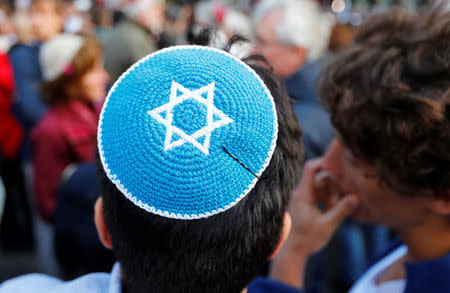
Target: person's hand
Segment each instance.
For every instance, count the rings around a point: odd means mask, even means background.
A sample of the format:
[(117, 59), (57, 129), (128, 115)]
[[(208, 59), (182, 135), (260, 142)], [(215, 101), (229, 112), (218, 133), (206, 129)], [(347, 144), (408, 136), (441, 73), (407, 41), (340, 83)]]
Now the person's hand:
[[(330, 180), (321, 180), (320, 183), (316, 181), (316, 175), (321, 171), (322, 159), (309, 160), (305, 165), (301, 181), (294, 191), (292, 199), (289, 208), (289, 212), (292, 218), (292, 230), (285, 244), (291, 249), (300, 250), (305, 254), (311, 254), (323, 248), (328, 242), (338, 227), (342, 220), (351, 214), (357, 207), (359, 203), (359, 197), (352, 194), (343, 194), (336, 185), (331, 184)], [(320, 210), (319, 205), (320, 204), (325, 208)]]
[[(355, 195), (345, 195), (337, 188), (337, 184), (333, 185), (332, 180), (326, 179), (316, 183), (316, 175), (321, 171), (322, 159), (317, 159), (306, 162), (302, 177), (299, 184), (294, 191), (292, 199), (289, 208), (289, 212), (292, 218), (292, 226), (290, 234), (272, 263), (270, 276), (282, 282), (295, 287), (303, 288), (303, 277), (307, 259), (309, 255), (323, 248), (328, 242), (336, 230), (342, 220), (356, 209), (359, 203), (359, 198)], [(319, 209), (319, 204), (324, 204), (324, 209)]]

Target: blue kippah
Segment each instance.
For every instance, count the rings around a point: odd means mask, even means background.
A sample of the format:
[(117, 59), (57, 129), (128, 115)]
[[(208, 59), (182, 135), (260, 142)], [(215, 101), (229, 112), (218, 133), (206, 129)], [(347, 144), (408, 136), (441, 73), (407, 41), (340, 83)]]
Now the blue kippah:
[(260, 77), (246, 64), (224, 51), (200, 46), (176, 46), (156, 52), (139, 61), (124, 73), (110, 90), (101, 113), (98, 131), (98, 145), (101, 161), (108, 177), (125, 196), (135, 204), (149, 212), (166, 217), (180, 219), (194, 219), (207, 217), (224, 211), (235, 205), (250, 192), (269, 163), (274, 151), (278, 132), (277, 114), (272, 96)]

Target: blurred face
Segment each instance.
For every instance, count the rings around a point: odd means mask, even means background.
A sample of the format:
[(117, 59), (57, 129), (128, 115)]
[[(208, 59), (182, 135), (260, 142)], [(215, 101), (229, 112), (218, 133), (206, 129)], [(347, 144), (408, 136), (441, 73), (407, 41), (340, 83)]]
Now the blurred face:
[(328, 149), (323, 162), (323, 169), (333, 174), (336, 178), (336, 183), (340, 193), (345, 194), (352, 193), (357, 195), (361, 198), (361, 202), (360, 206), (354, 215), (356, 219), (374, 224), (387, 226), (396, 230), (407, 229), (423, 224), (429, 213), (427, 207), (430, 199), (418, 197), (417, 198), (402, 196), (381, 182), (375, 167), (357, 158), (349, 149), (344, 146), (340, 140), (335, 139)]
[(146, 27), (150, 30), (153, 34), (158, 35), (162, 33), (164, 29), (164, 24), (166, 20), (166, 13), (165, 15), (166, 6), (161, 3), (154, 3), (145, 11), (142, 12), (138, 17), (138, 21), (142, 23)]
[(31, 9), (31, 18), (32, 26), (34, 33), (39, 40), (44, 41), (48, 40), (62, 31), (63, 21), (62, 15), (57, 11), (56, 3), (52, 0), (39, 0), (34, 2)]
[(259, 24), (256, 34), (256, 45), (258, 53), (266, 57), (273, 67), (275, 74), (279, 77), (284, 79), (294, 74), (303, 65), (305, 54), (306, 53), (304, 48), (284, 45), (279, 42), (276, 31), (278, 25), (282, 20), (284, 16), (283, 10), (279, 9), (270, 12), (265, 15)]
[(104, 69), (103, 61), (98, 61), (91, 69), (81, 76), (80, 80), (78, 85), (79, 95), (83, 100), (90, 102), (95, 102), (102, 101), (106, 96), (106, 90), (109, 79), (108, 73)]
[(0, 11), (0, 18), (3, 17), (0, 21), (0, 34), (2, 35), (6, 35), (14, 32), (14, 28), (8, 16), (2, 11)]

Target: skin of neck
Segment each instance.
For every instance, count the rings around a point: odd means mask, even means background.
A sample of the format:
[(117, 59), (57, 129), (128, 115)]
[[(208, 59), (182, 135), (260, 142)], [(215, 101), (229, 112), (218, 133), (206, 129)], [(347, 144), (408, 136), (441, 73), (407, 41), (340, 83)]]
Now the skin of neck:
[(399, 230), (396, 232), (408, 247), (407, 261), (415, 262), (436, 259), (447, 255), (450, 251), (450, 216), (440, 216), (434, 214), (430, 214), (421, 225), (409, 229)]

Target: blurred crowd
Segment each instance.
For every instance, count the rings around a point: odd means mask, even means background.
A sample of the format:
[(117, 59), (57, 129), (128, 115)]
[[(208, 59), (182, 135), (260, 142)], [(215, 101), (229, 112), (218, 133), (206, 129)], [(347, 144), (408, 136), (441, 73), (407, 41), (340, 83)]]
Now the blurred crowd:
[[(113, 253), (103, 248), (97, 237), (93, 221), (93, 205), (100, 192), (95, 173), (97, 123), (101, 107), (109, 89), (131, 65), (150, 53), (173, 45), (196, 44), (223, 48), (237, 35), (243, 38), (231, 47), (231, 52), (239, 57), (257, 54), (262, 56), (285, 86), (302, 129), (306, 160), (322, 156), (336, 135), (329, 116), (319, 101), (316, 82), (324, 66), (332, 61), (336, 54), (352, 42), (354, 27), (348, 23), (342, 23), (331, 10), (332, 1), (298, 0), (271, 0), (230, 3), (219, 1), (201, 1), (193, 3), (167, 3), (161, 0), (17, 0), (0, 3), (0, 250), (4, 255), (12, 252), (31, 251), (36, 253), (41, 272), (69, 279), (94, 271), (110, 271), (114, 261)], [(346, 292), (358, 277), (389, 247), (393, 237), (389, 229), (375, 227), (346, 220), (328, 246), (309, 260), (306, 276), (307, 292)]]

